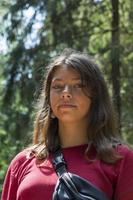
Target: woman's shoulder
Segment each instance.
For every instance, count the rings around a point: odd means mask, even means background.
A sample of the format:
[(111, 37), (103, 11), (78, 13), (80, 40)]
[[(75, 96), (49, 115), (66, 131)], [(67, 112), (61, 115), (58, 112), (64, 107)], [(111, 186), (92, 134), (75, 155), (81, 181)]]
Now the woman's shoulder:
[(119, 154), (123, 156), (123, 157), (130, 156), (132, 157), (133, 155), (133, 148), (127, 144), (119, 144), (118, 146), (117, 144), (116, 150)]
[(129, 199), (129, 200), (133, 199), (133, 186), (132, 188), (133, 182), (133, 150), (129, 145), (123, 144), (122, 145), (118, 145), (117, 150), (121, 156), (122, 158), (119, 160), (117, 162), (114, 166), (115, 166), (116, 184), (115, 182), (116, 187), (115, 190), (115, 194), (116, 198), (114, 199)]
[(120, 170), (121, 167), (121, 171), (123, 169), (133, 168), (133, 147), (132, 149), (129, 145), (125, 144), (120, 144), (119, 146), (118, 144), (116, 149), (118, 153), (121, 157), (122, 158), (118, 160), (115, 165), (118, 170)]
[(32, 158), (33, 158), (33, 154), (31, 157), (31, 151), (29, 149), (25, 149), (23, 150), (14, 156), (14, 157), (11, 162), (9, 167), (11, 170), (11, 171), (15, 173), (18, 169), (19, 168), (22, 166), (23, 166), (23, 164)]
[(19, 162), (20, 162), (20, 163), (24, 161), (28, 158), (29, 152), (29, 150), (27, 149), (25, 149), (16, 154), (12, 160), (12, 163)]

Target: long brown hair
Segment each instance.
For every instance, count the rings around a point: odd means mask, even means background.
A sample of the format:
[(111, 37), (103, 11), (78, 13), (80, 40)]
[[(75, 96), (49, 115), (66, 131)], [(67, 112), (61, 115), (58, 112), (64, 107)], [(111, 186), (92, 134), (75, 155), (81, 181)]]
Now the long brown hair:
[[(89, 130), (88, 140), (88, 144), (92, 144), (96, 149), (99, 158), (103, 160), (108, 163), (112, 163), (121, 157), (116, 152), (114, 147), (118, 144), (120, 140), (118, 136), (118, 132), (116, 124), (116, 117), (112, 103), (108, 91), (105, 81), (101, 72), (99, 68), (95, 62), (86, 54), (69, 49), (65, 49), (62, 54), (57, 57), (50, 63), (48, 67), (47, 67), (41, 94), (40, 97), (39, 109), (37, 113), (35, 121), (33, 142), (35, 147), (33, 148), (36, 153), (37, 157), (44, 158), (48, 153), (55, 151), (59, 147), (60, 143), (58, 132), (58, 118), (51, 118), (50, 97), (50, 88), (53, 75), (55, 71), (59, 66), (66, 65), (71, 67), (77, 71), (81, 76), (82, 83), (86, 86), (86, 91), (90, 92), (91, 90), (91, 95), (92, 101), (90, 113), (88, 120)], [(89, 147), (92, 145), (88, 145), (87, 151), (89, 151)]]

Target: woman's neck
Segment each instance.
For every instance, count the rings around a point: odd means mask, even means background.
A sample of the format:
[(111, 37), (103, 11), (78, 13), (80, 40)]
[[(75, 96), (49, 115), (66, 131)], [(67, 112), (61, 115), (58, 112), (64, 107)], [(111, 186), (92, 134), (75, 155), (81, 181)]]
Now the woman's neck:
[(59, 135), (61, 143), (61, 146), (64, 147), (68, 147), (80, 145), (89, 143), (88, 142), (87, 129), (87, 128), (88, 127), (84, 126), (79, 123), (74, 124), (74, 123), (68, 125), (67, 123), (59, 123)]

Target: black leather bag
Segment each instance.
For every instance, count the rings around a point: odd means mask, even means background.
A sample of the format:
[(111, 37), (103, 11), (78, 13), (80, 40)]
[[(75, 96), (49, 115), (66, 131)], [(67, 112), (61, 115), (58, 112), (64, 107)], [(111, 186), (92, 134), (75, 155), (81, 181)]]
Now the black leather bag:
[(53, 194), (52, 200), (110, 200), (106, 197), (105, 193), (95, 186), (90, 182), (79, 176), (75, 174), (67, 172), (67, 166), (62, 154), (60, 150), (59, 150), (55, 152), (53, 161), (53, 165), (58, 176), (59, 177)]

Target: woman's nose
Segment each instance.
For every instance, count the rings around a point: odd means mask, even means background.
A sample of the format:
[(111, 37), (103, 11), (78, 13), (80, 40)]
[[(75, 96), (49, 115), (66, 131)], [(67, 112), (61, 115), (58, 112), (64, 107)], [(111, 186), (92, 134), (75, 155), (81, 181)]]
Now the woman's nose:
[(71, 98), (72, 97), (71, 88), (67, 85), (66, 85), (63, 90), (62, 93), (62, 98)]

